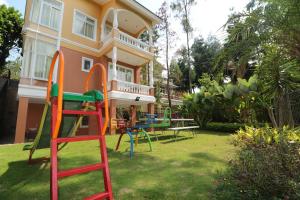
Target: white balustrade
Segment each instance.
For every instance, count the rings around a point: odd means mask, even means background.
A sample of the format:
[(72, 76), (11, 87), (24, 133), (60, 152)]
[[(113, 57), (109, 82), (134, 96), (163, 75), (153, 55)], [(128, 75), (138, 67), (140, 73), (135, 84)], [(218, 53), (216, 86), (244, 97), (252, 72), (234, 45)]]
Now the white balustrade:
[(150, 51), (150, 46), (147, 44), (143, 42), (138, 39), (131, 36), (123, 32), (119, 31), (118, 38), (120, 41), (130, 45), (138, 48), (148, 52)]
[(136, 84), (134, 83), (121, 81), (117, 81), (117, 90), (123, 92), (139, 94), (145, 95), (149, 95), (150, 93), (150, 91), (151, 87), (143, 85)]

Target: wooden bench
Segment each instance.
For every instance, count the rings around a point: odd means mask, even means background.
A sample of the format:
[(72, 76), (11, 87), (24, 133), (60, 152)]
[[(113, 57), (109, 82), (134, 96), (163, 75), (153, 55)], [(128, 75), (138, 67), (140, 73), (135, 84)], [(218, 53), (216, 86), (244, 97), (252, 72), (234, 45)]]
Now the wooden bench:
[(174, 131), (174, 142), (176, 138), (180, 131), (187, 130), (192, 130), (193, 137), (195, 134), (195, 129), (199, 129), (201, 127), (197, 126), (189, 126), (185, 127), (179, 127), (169, 128), (168, 130)]

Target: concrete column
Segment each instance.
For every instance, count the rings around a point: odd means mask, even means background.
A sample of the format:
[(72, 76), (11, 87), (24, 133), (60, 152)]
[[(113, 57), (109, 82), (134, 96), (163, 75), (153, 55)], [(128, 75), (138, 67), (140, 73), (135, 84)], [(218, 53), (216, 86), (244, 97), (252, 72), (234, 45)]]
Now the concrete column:
[(109, 111), (110, 111), (110, 134), (115, 134), (116, 132), (116, 127), (111, 127), (112, 123), (111, 123), (112, 121), (111, 120), (115, 120), (117, 116), (116, 115), (117, 100), (116, 99), (112, 99), (111, 101), (110, 99)]
[[(154, 114), (155, 110), (155, 108), (154, 103), (150, 103), (149, 105), (148, 103), (148, 113), (150, 114)], [(150, 128), (150, 131), (154, 131), (154, 128)]]
[(141, 80), (141, 71), (142, 67), (139, 67), (135, 69), (135, 76), (134, 80), (136, 84), (140, 84)]
[(152, 88), (149, 90), (149, 94), (150, 96), (154, 96), (155, 92), (155, 90), (156, 89)]
[(152, 103), (148, 104), (148, 113), (150, 114), (154, 114), (155, 109), (154, 104), (155, 103)]
[(150, 72), (149, 77), (149, 82), (151, 87), (153, 87), (154, 83), (153, 76), (153, 72), (154, 64), (152, 59), (149, 64), (150, 65), (149, 74)]
[(23, 143), (25, 140), (25, 135), (27, 119), (27, 115), (28, 109), (29, 99), (25, 97), (19, 97), (19, 105), (18, 110), (17, 123), (16, 127), (15, 142), (13, 143)]
[(149, 31), (149, 44), (152, 48), (153, 44), (153, 33), (152, 29), (147, 30)]
[(116, 9), (114, 9), (114, 14), (113, 27), (114, 29), (118, 29), (118, 10)]
[(117, 47), (113, 47), (112, 59), (113, 69), (113, 80), (117, 80)]

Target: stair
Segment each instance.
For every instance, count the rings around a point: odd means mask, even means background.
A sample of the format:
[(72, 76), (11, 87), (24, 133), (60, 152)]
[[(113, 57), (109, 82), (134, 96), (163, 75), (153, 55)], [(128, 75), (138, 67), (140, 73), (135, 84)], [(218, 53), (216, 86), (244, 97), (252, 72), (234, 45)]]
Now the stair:
[[(67, 110), (62, 111), (63, 114), (80, 115), (97, 115), (98, 120), (98, 126), (99, 134), (91, 136), (82, 136), (63, 138), (52, 138), (51, 141), (51, 200), (58, 200), (58, 192), (59, 186), (58, 181), (61, 179), (76, 175), (102, 170), (104, 181), (105, 192), (97, 193), (84, 199), (89, 200), (99, 200), (104, 199), (113, 200), (112, 189), (109, 171), (107, 153), (105, 139), (105, 135), (101, 134), (102, 126), (102, 108), (103, 104), (100, 102), (95, 102), (96, 107), (96, 111), (89, 111)], [(68, 142), (74, 142), (91, 141), (93, 140), (98, 140), (100, 145), (101, 162), (97, 163), (65, 170), (58, 171), (58, 144)], [(55, 100), (52, 101), (52, 114), (56, 113), (57, 105), (54, 105), (58, 102)], [(55, 127), (55, 116), (52, 120), (52, 127)]]

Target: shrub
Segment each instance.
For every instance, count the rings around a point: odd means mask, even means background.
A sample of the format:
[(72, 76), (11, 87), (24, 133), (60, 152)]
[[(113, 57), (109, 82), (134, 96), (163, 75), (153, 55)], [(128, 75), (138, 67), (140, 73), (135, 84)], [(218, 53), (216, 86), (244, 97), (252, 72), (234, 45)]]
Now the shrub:
[[(206, 127), (201, 128), (204, 130), (208, 130), (212, 131), (223, 132), (234, 133), (241, 129), (244, 129), (246, 126), (246, 124), (240, 123), (234, 123), (216, 122), (209, 122), (206, 126)], [(265, 125), (266, 124), (258, 123), (257, 122), (256, 127), (264, 127)]]
[(300, 135), (298, 130), (290, 130), (286, 128), (282, 130), (273, 129), (268, 127), (256, 129), (247, 126), (245, 130), (240, 130), (237, 135), (234, 136), (234, 144), (240, 148), (235, 159), (231, 161), (229, 169), (222, 180), (219, 183), (216, 192), (216, 198), (219, 199), (272, 199), (300, 199)]
[(203, 127), (204, 130), (208, 130), (212, 131), (223, 132), (233, 133), (245, 127), (245, 124), (237, 123), (230, 123), (214, 122), (210, 122), (205, 126), (207, 127)]

